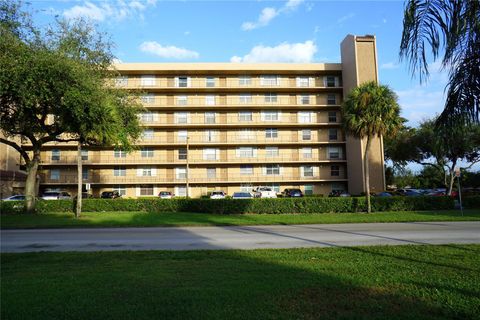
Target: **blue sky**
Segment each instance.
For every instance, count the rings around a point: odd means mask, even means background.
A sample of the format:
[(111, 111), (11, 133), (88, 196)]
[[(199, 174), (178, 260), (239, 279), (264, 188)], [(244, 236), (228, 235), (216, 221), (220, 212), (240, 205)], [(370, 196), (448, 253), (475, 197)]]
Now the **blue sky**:
[(446, 73), (439, 70), (437, 62), (432, 65), (432, 74), (428, 85), (420, 85), (417, 79), (411, 79), (406, 63), (400, 63), (398, 55), (402, 28), (403, 1), (316, 1), (300, 0), (278, 1), (171, 1), (149, 0), (56, 0), (32, 0), (32, 6), (35, 11), (35, 19), (42, 27), (53, 21), (55, 16), (67, 18), (87, 17), (97, 23), (99, 28), (109, 33), (116, 44), (115, 55), (123, 62), (340, 62), (340, 43), (347, 34), (376, 34), (379, 63), (379, 76), (382, 83), (391, 86), (398, 94), (403, 116), (414, 126), (423, 119), (435, 115), (443, 110)]

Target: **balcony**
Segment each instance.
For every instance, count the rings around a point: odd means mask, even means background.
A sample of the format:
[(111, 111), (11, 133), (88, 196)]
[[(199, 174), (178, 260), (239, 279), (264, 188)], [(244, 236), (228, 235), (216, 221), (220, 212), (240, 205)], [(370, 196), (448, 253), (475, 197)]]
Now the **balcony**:
[[(257, 183), (294, 182), (334, 182), (347, 181), (345, 174), (339, 176), (333, 177), (329, 175), (321, 175), (317, 174), (312, 176), (290, 175), (219, 175), (215, 177), (209, 177), (206, 175), (191, 175), (188, 181), (191, 184), (227, 183), (245, 183), (245, 182), (257, 184)], [(84, 179), (82, 183), (99, 184), (186, 184), (186, 177), (177, 177), (173, 174), (168, 176), (163, 175), (153, 176), (121, 176), (117, 177), (112, 175), (90, 175), (88, 179)], [(56, 179), (52, 179), (47, 175), (41, 174), (41, 184), (54, 184), (58, 185), (73, 184), (77, 183), (77, 175), (63, 175)]]

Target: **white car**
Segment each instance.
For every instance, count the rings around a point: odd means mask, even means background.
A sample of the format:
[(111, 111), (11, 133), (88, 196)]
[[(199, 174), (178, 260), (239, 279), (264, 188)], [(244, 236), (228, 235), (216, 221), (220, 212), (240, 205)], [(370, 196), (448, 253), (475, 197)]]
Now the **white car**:
[(277, 198), (276, 192), (271, 188), (269, 187), (257, 187), (254, 191), (255, 197), (260, 198)]
[(226, 193), (222, 191), (213, 191), (210, 196), (210, 199), (224, 199), (226, 197)]
[(54, 200), (67, 199), (71, 199), (71, 195), (67, 192), (63, 191), (59, 192), (54, 191), (56, 192), (51, 191), (53, 192), (44, 192), (41, 197), (41, 199), (46, 200)]
[(159, 197), (162, 199), (171, 199), (173, 198), (173, 194), (170, 192), (166, 191), (162, 191), (159, 193)]
[(25, 196), (23, 195), (14, 195), (12, 196), (11, 196), (7, 198), (1, 199), (4, 201), (21, 201), (25, 200)]

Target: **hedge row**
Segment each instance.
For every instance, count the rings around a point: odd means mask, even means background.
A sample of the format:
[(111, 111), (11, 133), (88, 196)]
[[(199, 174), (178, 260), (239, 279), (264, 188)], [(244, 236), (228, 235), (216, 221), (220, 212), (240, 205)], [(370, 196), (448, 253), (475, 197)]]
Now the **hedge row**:
[[(225, 214), (238, 214), (247, 213), (270, 214), (293, 213), (323, 213), (362, 212), (366, 211), (366, 199), (362, 197), (310, 198), (253, 199), (249, 200), (229, 199), (151, 199), (84, 199), (83, 204), (83, 211), (88, 212), (142, 211), (153, 212), (191, 212)], [(372, 197), (372, 211), (403, 211), (426, 210), (437, 210), (454, 209), (454, 200), (447, 197), (386, 197), (378, 198)], [(55, 201), (38, 201), (37, 209), (38, 213), (53, 212), (72, 212), (74, 207), (73, 200), (59, 200)], [(1, 213), (17, 213), (22, 211), (23, 203), (14, 201), (1, 201), (0, 206)], [(480, 195), (464, 199), (464, 207), (469, 208), (480, 208)]]

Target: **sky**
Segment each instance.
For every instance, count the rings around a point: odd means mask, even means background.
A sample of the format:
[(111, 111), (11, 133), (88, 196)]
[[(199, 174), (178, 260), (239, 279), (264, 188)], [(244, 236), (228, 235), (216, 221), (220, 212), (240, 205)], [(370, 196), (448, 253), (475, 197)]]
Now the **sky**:
[(411, 126), (417, 126), (419, 122), (442, 111), (445, 97), (444, 89), (448, 75), (439, 68), (440, 63), (432, 61), (430, 78), (427, 84), (420, 84), (418, 78), (412, 78), (407, 63), (399, 61), (399, 48), (401, 37), (404, 1), (325, 1), (315, 0), (257, 1), (171, 1), (147, 0), (30, 0), (35, 22), (44, 29), (57, 18), (73, 19), (79, 17), (88, 18), (98, 25), (98, 29), (110, 34), (115, 45), (115, 56), (122, 62), (329, 62), (340, 62), (340, 43), (347, 34), (376, 35), (380, 82), (389, 86), (397, 93), (403, 116)]

